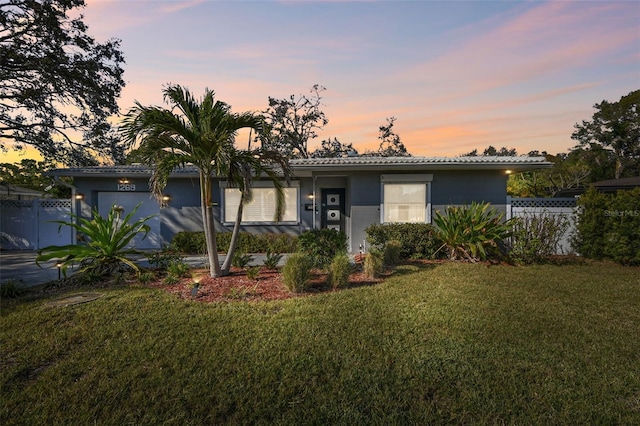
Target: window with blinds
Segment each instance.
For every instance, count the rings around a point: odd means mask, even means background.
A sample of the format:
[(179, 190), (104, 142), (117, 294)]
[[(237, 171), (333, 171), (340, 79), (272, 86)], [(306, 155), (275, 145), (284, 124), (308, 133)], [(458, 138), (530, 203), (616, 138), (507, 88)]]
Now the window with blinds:
[(427, 197), (427, 184), (423, 183), (385, 183), (383, 186), (383, 223), (423, 223), (427, 221), (426, 211)]
[[(275, 218), (277, 201), (276, 189), (272, 188), (252, 188), (253, 200), (244, 206), (242, 220), (243, 223), (253, 223), (276, 222)], [(281, 222), (298, 222), (298, 194), (299, 192), (297, 187), (284, 188), (284, 198), (285, 204), (284, 212)], [(224, 188), (224, 212), (225, 222), (231, 222), (235, 221), (240, 200), (241, 194), (239, 190), (235, 188)]]

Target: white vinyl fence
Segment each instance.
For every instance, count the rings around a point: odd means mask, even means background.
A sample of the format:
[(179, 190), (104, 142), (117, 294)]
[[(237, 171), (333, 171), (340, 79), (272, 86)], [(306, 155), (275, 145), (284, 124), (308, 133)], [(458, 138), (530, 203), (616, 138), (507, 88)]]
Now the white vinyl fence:
[(515, 198), (507, 197), (506, 219), (514, 217), (537, 216), (545, 215), (562, 216), (569, 220), (569, 226), (561, 240), (556, 254), (569, 254), (573, 252), (570, 241), (572, 236), (575, 232), (576, 202), (576, 198)]
[(33, 200), (0, 200), (0, 250), (36, 250), (51, 245), (65, 245), (73, 243), (73, 233), (71, 227), (59, 225), (50, 221), (58, 220), (69, 221), (72, 204), (71, 200), (65, 199), (37, 199)]

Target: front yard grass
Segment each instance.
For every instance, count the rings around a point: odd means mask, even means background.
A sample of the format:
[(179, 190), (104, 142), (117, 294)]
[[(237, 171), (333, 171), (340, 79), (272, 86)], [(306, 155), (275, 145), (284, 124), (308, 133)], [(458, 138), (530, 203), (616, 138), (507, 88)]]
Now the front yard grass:
[(601, 263), (579, 265), (518, 267), (447, 263), (440, 265), (402, 265), (385, 283), (283, 301), (253, 303), (243, 302), (205, 304), (176, 298), (162, 291), (141, 287), (98, 289), (104, 296), (92, 302), (66, 307), (49, 307), (46, 300), (2, 300), (0, 341), (0, 424), (349, 424), (640, 424), (640, 269)]

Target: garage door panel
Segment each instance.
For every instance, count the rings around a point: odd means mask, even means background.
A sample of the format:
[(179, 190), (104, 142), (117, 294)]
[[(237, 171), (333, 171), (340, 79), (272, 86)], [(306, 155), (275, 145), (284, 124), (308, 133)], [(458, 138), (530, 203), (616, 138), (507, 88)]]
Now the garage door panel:
[(114, 204), (124, 207), (122, 218), (130, 213), (139, 203), (140, 205), (138, 209), (131, 219), (134, 223), (138, 219), (153, 215), (150, 219), (145, 222), (151, 229), (145, 238), (143, 238), (144, 234), (140, 234), (135, 237), (130, 245), (138, 249), (159, 249), (162, 245), (162, 241), (160, 231), (160, 209), (157, 203), (149, 193), (131, 192), (100, 192), (98, 195), (98, 211), (102, 217), (106, 217)]

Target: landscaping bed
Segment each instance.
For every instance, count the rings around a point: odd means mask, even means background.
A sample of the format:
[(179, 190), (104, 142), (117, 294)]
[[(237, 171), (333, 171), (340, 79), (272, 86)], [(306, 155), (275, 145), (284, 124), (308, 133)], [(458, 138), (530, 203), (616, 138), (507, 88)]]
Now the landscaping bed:
[[(162, 289), (181, 298), (195, 300), (201, 302), (214, 302), (240, 300), (251, 301), (260, 301), (281, 300), (332, 291), (334, 290), (328, 286), (326, 274), (319, 271), (313, 272), (308, 291), (304, 293), (294, 293), (287, 290), (282, 281), (282, 276), (279, 270), (261, 268), (257, 278), (251, 280), (243, 269), (232, 268), (230, 275), (216, 278), (211, 278), (207, 269), (197, 269), (191, 271), (192, 277), (181, 279), (177, 284), (166, 284), (161, 280), (157, 280), (149, 284), (149, 286)], [(382, 282), (385, 276), (389, 276), (390, 272), (378, 278), (370, 278), (360, 271), (350, 273), (348, 287), (355, 287)], [(195, 276), (198, 280), (199, 286), (195, 297), (192, 293)]]

